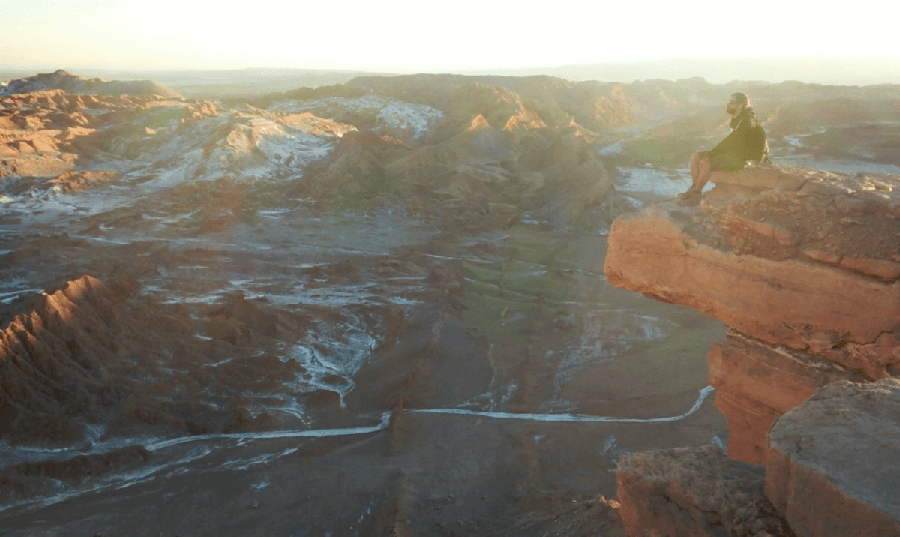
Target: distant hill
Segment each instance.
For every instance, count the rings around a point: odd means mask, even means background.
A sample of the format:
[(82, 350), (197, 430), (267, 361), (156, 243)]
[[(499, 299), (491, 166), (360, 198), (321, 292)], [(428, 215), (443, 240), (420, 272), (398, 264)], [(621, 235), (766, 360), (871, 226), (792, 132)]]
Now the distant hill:
[[(360, 71), (285, 69), (259, 69), (224, 70), (159, 70), (137, 71), (85, 69), (78, 74), (83, 77), (114, 81), (119, 85), (141, 83), (145, 84), (151, 80), (188, 99), (250, 98), (277, 92), (283, 92), (302, 87), (316, 87), (342, 84), (359, 75), (372, 73)], [(0, 73), (0, 82), (30, 77), (35, 71), (10, 71)], [(138, 92), (143, 91), (139, 85), (135, 87)], [(109, 90), (113, 90), (116, 86), (108, 85)], [(135, 93), (132, 91), (122, 91), (119, 93)]]
[(682, 58), (629, 62), (611, 62), (509, 70), (472, 71), (465, 74), (499, 74), (512, 76), (549, 75), (575, 81), (593, 80), (628, 83), (637, 80), (650, 80), (654, 79), (675, 80), (697, 77), (701, 77), (710, 82), (720, 84), (736, 81), (761, 81), (775, 83), (786, 81), (797, 81), (816, 84), (841, 85), (861, 85), (900, 84), (900, 58), (733, 58), (711, 59)]
[[(700, 77), (711, 84), (727, 84), (733, 82), (777, 83), (795, 81), (808, 84), (862, 86), (900, 83), (900, 58), (748, 58), (708, 59), (676, 58), (648, 61), (612, 62), (511, 69), (498, 68), (458, 71), (455, 75), (513, 77), (550, 76), (574, 82), (592, 81), (627, 84), (636, 81), (660, 80), (675, 81)], [(271, 68), (250, 68), (227, 70), (109, 70), (87, 69), (78, 71), (82, 77), (104, 80), (106, 90), (112, 93), (119, 91), (113, 84), (155, 81), (186, 98), (250, 98), (304, 87), (313, 88), (346, 83), (357, 76), (435, 74), (434, 70), (418, 70), (414, 68), (394, 73), (367, 71)], [(0, 81), (26, 78), (35, 72), (19, 71), (0, 72)]]
[(118, 95), (122, 94), (137, 95), (157, 95), (168, 98), (183, 98), (178, 92), (157, 82), (150, 80), (107, 81), (99, 78), (87, 79), (72, 74), (67, 71), (61, 69), (51, 73), (42, 73), (28, 77), (10, 80), (0, 85), (0, 96), (49, 89), (59, 89), (78, 94)]

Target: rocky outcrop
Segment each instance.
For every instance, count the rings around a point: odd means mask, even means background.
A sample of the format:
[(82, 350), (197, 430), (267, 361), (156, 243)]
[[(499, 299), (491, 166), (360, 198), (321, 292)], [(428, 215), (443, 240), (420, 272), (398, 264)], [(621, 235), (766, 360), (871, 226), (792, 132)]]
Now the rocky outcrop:
[(763, 190), (730, 184), (715, 187), (696, 208), (669, 201), (617, 219), (611, 231), (605, 269), (612, 284), (668, 302), (691, 306), (726, 323), (733, 332), (709, 354), (711, 384), (719, 389), (715, 400), (733, 428), (728, 450), (731, 455), (757, 464), (765, 462), (765, 432), (774, 419), (819, 387), (835, 380), (877, 380), (896, 374), (900, 365), (900, 236), (897, 232), (900, 213), (900, 178), (891, 176), (844, 175), (778, 166), (774, 173), (790, 176), (775, 189)]
[(895, 491), (900, 484), (900, 469), (895, 462), (900, 448), (900, 380), (891, 378), (871, 383), (836, 382), (819, 389), (812, 397), (779, 417), (768, 433), (769, 454), (765, 468), (730, 459), (713, 446), (632, 454), (619, 460), (617, 478), (622, 518), (630, 535), (650, 536), (679, 535), (730, 536), (761, 535), (773, 536), (824, 537), (900, 535), (900, 502)]
[(121, 306), (123, 301), (133, 290), (126, 279), (108, 288), (92, 277), (86, 276), (67, 283), (64, 288), (33, 298), (15, 308), (22, 312), (4, 322), (0, 339), (0, 438), (13, 443), (47, 442), (51, 443), (70, 442), (81, 438), (84, 431), (83, 419), (93, 423), (101, 421), (126, 395), (128, 382), (115, 374), (122, 364), (121, 350), (117, 344), (115, 334), (130, 324)]
[(717, 446), (708, 446), (700, 448), (683, 448), (627, 455), (619, 461), (616, 474), (622, 521), (630, 535), (646, 537), (678, 537), (682, 536), (709, 537), (791, 536), (790, 532), (783, 518), (778, 515), (764, 493), (765, 475), (763, 468), (728, 458)]
[[(179, 307), (163, 307), (138, 296), (139, 283), (125, 273), (106, 285), (90, 274), (71, 280), (59, 289), (28, 297), (3, 307), (0, 316), (0, 440), (15, 444), (67, 445), (89, 440), (86, 424), (110, 432), (127, 433), (153, 426), (160, 431), (198, 434), (215, 430), (251, 430), (276, 426), (275, 420), (266, 412), (250, 416), (239, 397), (256, 392), (273, 392), (305, 372), (297, 362), (246, 352), (248, 346), (264, 347), (274, 336), (289, 342), (303, 334), (305, 318), (286, 314), (236, 295), (211, 311), (205, 321), (197, 323)], [(215, 403), (188, 395), (202, 390), (212, 390)], [(212, 342), (193, 336), (198, 329), (210, 334)], [(220, 363), (214, 368), (203, 366), (214, 355)], [(233, 356), (238, 345), (245, 350)]]
[[(172, 121), (177, 123), (218, 114), (218, 109), (210, 103), (175, 100), (154, 94), (140, 95), (88, 95), (57, 88), (53, 89), (36, 89), (27, 93), (13, 92), (0, 98), (0, 178), (8, 177), (49, 180), (45, 188), (59, 187), (64, 192), (79, 190), (104, 177), (104, 172), (87, 172), (76, 169), (80, 159), (90, 159), (99, 149), (127, 155), (132, 144), (124, 140), (129, 138), (144, 142), (155, 135), (158, 129)], [(22, 81), (12, 81), (9, 86), (21, 89), (50, 87), (54, 84), (13, 84)], [(26, 184), (19, 187), (26, 188), (34, 185)], [(63, 87), (68, 84), (55, 84)]]
[[(775, 510), (797, 536), (900, 535), (900, 506), (892, 493), (900, 481), (892, 462), (900, 451), (897, 406), (900, 400), (900, 357), (900, 177), (858, 174), (853, 176), (778, 166), (765, 166), (729, 174), (714, 174), (715, 186), (697, 206), (673, 201), (660, 203), (614, 221), (604, 270), (610, 283), (668, 302), (689, 305), (724, 322), (730, 329), (723, 341), (714, 345), (707, 355), (710, 384), (717, 389), (715, 404), (725, 415), (729, 429), (728, 455), (738, 460), (765, 465), (766, 496), (771, 503), (762, 513), (763, 521)], [(692, 454), (680, 457), (656, 454), (636, 454), (620, 463), (617, 476), (623, 516), (632, 535), (750, 535), (728, 524), (732, 508), (714, 494), (685, 492), (715, 483), (737, 484), (718, 474), (681, 474)], [(754, 474), (735, 477), (742, 486), (760, 483), (763, 469), (758, 466)], [(760, 535), (788, 535), (768, 528)]]
[(892, 378), (865, 384), (837, 382), (823, 388), (807, 401), (780, 417), (768, 434), (769, 455), (766, 466), (766, 494), (798, 536), (836, 537), (878, 535), (900, 535), (900, 467), (897, 463), (900, 446), (900, 380)]
[(649, 99), (636, 98), (625, 85), (601, 82), (585, 82), (577, 83), (549, 76), (511, 77), (418, 74), (407, 76), (358, 76), (346, 84), (347, 88), (365, 88), (376, 93), (428, 104), (444, 111), (455, 127), (481, 113), (491, 125), (506, 126), (511, 130), (517, 128), (534, 128), (541, 124), (552, 127), (566, 127), (572, 120), (590, 129), (598, 129), (633, 124), (646, 117), (650, 106), (656, 105), (653, 112), (659, 112), (660, 108), (670, 108), (669, 102), (659, 107), (659, 96), (650, 94)]

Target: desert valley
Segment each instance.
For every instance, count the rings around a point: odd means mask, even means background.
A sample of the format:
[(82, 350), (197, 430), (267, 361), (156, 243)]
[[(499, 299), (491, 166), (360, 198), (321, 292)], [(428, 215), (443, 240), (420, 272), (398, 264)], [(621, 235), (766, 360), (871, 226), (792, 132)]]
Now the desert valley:
[[(353, 75), (347, 81), (260, 94), (235, 85), (206, 96), (198, 85), (86, 78), (62, 70), (8, 80), (0, 91), (0, 535), (510, 535), (625, 535), (638, 533), (640, 474), (637, 453), (689, 447), (721, 462), (727, 455), (756, 470), (789, 467), (767, 434), (773, 422), (828, 384), (847, 381), (900, 398), (900, 85), (830, 86), (796, 82), (711, 84), (702, 79), (574, 82), (549, 76)], [(688, 162), (693, 151), (710, 148), (729, 131), (724, 105), (733, 91), (746, 92), (769, 137), (772, 163), (762, 184), (719, 181), (698, 207), (683, 207), (672, 199), (690, 185)], [(770, 494), (754, 510), (716, 535), (820, 535)], [(881, 426), (889, 454), (897, 452), (896, 426)], [(865, 504), (897, 521), (900, 505)], [(900, 480), (890, 467), (882, 478)]]

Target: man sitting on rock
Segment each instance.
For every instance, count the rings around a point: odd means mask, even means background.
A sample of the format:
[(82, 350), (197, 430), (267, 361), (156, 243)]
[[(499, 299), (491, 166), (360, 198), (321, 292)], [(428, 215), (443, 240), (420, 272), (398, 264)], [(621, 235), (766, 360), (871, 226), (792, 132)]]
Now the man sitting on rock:
[(726, 110), (732, 117), (730, 125), (733, 131), (710, 151), (703, 151), (693, 154), (691, 161), (691, 175), (693, 184), (687, 192), (679, 195), (680, 199), (688, 201), (697, 201), (712, 171), (735, 171), (745, 168), (750, 160), (760, 160), (758, 136), (754, 134), (754, 129), (758, 124), (746, 94), (738, 92), (731, 95), (731, 99), (726, 106)]

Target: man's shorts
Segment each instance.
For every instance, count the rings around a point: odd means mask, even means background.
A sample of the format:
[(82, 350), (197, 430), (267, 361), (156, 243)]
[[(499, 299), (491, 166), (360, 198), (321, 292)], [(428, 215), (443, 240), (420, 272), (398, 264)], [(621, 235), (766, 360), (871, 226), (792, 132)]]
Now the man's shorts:
[(712, 157), (709, 157), (709, 152), (702, 152), (701, 155), (709, 160), (712, 171), (737, 171), (743, 169), (747, 166), (747, 161), (731, 153), (724, 153), (718, 154)]

